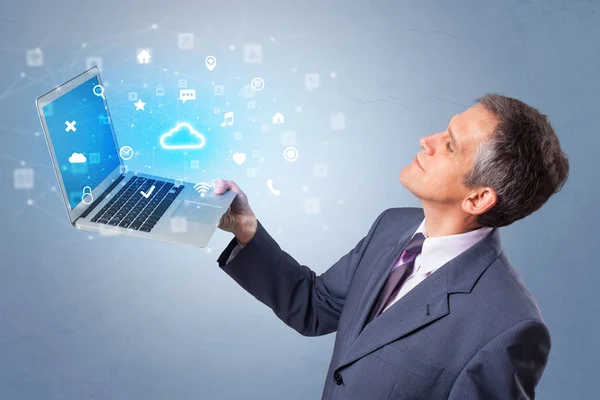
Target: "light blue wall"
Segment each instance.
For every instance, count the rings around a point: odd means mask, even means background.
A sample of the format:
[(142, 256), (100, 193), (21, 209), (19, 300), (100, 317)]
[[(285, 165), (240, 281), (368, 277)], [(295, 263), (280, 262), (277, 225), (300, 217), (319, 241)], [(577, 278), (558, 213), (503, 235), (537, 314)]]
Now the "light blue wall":
[[(90, 236), (69, 226), (50, 160), (34, 106), (35, 98), (84, 70), (86, 56), (103, 56), (103, 75), (119, 141), (135, 143), (141, 153), (129, 163), (131, 168), (193, 180), (233, 179), (244, 189), (257, 216), (285, 251), (320, 274), (357, 244), (380, 212), (389, 207), (421, 205), (399, 182), (399, 172), (419, 150), (420, 137), (444, 130), (451, 115), (465, 110), (484, 92), (496, 92), (521, 99), (548, 114), (571, 162), (571, 177), (562, 191), (532, 216), (501, 230), (502, 243), (512, 263), (535, 296), (553, 337), (550, 361), (538, 387), (539, 399), (597, 399), (600, 311), (597, 295), (599, 282), (598, 126), (600, 8), (596, 0), (560, 1), (284, 1), (262, 2), (105, 1), (100, 3), (57, 0), (0, 3), (0, 399), (319, 399), (335, 337), (304, 338), (283, 324), (265, 307), (218, 269), (216, 259), (232, 236), (219, 230), (206, 250), (119, 237)], [(221, 158), (242, 146), (263, 151), (264, 163), (250, 157), (246, 166), (258, 167), (256, 178), (247, 177), (245, 169), (230, 162), (207, 165), (206, 174), (184, 167), (192, 156), (170, 155), (151, 151), (157, 134), (153, 127), (185, 116), (175, 96), (174, 69), (200, 86), (212, 80), (203, 65), (207, 54), (217, 55), (220, 81), (233, 90), (244, 80), (258, 74), (268, 82), (255, 123), (245, 121), (235, 128), (245, 133), (242, 143), (236, 143), (228, 131)], [(156, 114), (136, 114), (127, 97), (127, 91), (144, 91), (143, 85), (166, 84), (171, 92), (160, 115), (155, 95), (147, 97)], [(283, 161), (279, 131), (287, 129), (297, 132), (298, 161)], [(35, 169), (35, 188), (15, 191), (12, 170), (24, 167)], [(244, 64), (241, 51), (244, 44), (262, 43), (265, 57), (261, 65)], [(264, 133), (256, 127), (277, 109), (285, 113), (287, 125)], [(25, 62), (26, 48), (42, 47), (46, 61), (43, 67), (28, 67)], [(177, 32), (195, 32), (195, 49), (186, 53), (177, 49)], [(135, 63), (135, 49), (150, 46), (156, 54), (149, 69)], [(347, 115), (346, 131), (331, 131), (329, 117), (340, 111)], [(320, 197), (321, 214), (305, 214), (303, 201), (309, 197)], [(310, 92), (304, 86), (304, 73), (321, 75), (321, 87)], [(266, 189), (265, 180), (272, 177), (284, 195), (275, 198)], [(317, 162), (329, 165), (329, 177), (316, 178), (312, 168)], [(210, 115), (207, 104), (198, 101), (198, 115)]]

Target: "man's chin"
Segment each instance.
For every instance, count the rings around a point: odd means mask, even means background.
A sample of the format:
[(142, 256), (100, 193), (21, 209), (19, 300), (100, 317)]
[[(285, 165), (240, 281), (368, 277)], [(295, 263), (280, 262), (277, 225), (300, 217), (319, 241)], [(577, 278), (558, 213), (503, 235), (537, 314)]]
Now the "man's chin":
[(409, 172), (406, 170), (411, 167), (409, 166), (410, 167), (405, 167), (400, 173), (400, 183), (410, 191), (412, 192), (410, 188), (409, 179), (407, 175)]

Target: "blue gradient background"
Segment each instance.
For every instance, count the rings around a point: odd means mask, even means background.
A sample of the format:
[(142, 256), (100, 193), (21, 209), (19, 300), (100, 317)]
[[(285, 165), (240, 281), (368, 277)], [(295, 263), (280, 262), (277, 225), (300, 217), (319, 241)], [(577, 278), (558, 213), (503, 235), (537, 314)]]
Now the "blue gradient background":
[[(34, 105), (35, 98), (86, 69), (85, 57), (103, 57), (102, 75), (119, 144), (132, 146), (136, 153), (128, 168), (183, 179), (209, 182), (218, 177), (235, 180), (248, 195), (253, 211), (285, 251), (320, 274), (362, 239), (379, 213), (389, 207), (421, 205), (399, 182), (399, 172), (418, 153), (420, 137), (444, 130), (450, 117), (472, 105), (475, 98), (489, 91), (520, 98), (549, 115), (572, 165), (568, 184), (539, 211), (501, 231), (503, 246), (511, 261), (536, 298), (553, 337), (549, 363), (538, 388), (539, 399), (597, 399), (600, 314), (598, 298), (599, 269), (598, 152), (600, 141), (597, 131), (600, 55), (596, 45), (600, 32), (599, 4), (594, 0), (562, 1), (505, 0), (489, 1), (344, 1), (198, 2), (168, 1), (77, 3), (62, 0), (49, 2), (3, 1), (0, 5), (0, 380), (0, 398), (43, 399), (320, 399), (335, 335), (306, 339), (288, 327), (217, 268), (216, 259), (233, 235), (218, 230), (206, 250), (130, 238), (92, 235), (70, 228), (57, 184)], [(179, 121), (192, 122), (212, 138), (205, 152), (163, 151), (158, 144), (159, 134)], [(199, 93), (210, 94), (212, 83), (226, 85), (226, 97), (206, 96), (184, 104), (177, 100), (177, 80), (184, 77)], [(257, 98), (257, 110), (248, 110), (236, 92), (255, 75), (264, 78), (267, 85)], [(295, 162), (284, 161), (279, 136), (285, 130), (296, 131), (299, 157)], [(25, 167), (35, 169), (35, 189), (14, 190), (13, 169)], [(243, 44), (263, 45), (262, 64), (243, 63)], [(210, 113), (217, 106), (236, 109), (236, 126), (220, 128), (221, 116)], [(44, 67), (27, 67), (26, 49), (39, 47), (44, 51)], [(195, 32), (195, 50), (177, 49), (178, 32)], [(309, 92), (304, 85), (304, 73), (320, 73), (322, 86)], [(136, 64), (136, 50), (145, 46), (153, 49), (152, 64)], [(329, 117), (338, 112), (346, 114), (346, 130), (331, 130)], [(286, 116), (285, 125), (260, 129), (277, 110)], [(146, 112), (136, 111), (127, 96), (133, 90), (147, 103)], [(305, 214), (304, 200), (319, 197), (321, 213)], [(208, 54), (218, 57), (217, 69), (209, 74), (203, 63)], [(329, 176), (320, 179), (312, 169), (321, 162), (329, 166)], [(249, 155), (243, 167), (231, 162), (232, 151)], [(272, 197), (264, 183), (271, 177), (282, 196)], [(165, 87), (165, 97), (158, 99), (153, 93), (157, 84)], [(189, 168), (193, 159), (201, 160), (200, 170)], [(242, 141), (233, 140), (233, 131), (244, 132)], [(255, 177), (247, 177), (246, 167), (257, 168)], [(252, 157), (251, 150), (259, 148), (262, 157)]]

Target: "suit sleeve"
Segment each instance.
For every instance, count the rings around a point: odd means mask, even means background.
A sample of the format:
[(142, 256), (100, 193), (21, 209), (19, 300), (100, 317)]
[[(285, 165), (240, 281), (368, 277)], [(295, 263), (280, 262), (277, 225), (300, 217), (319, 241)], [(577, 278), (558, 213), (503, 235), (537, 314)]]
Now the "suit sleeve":
[(376, 220), (365, 237), (360, 240), (355, 247), (319, 276), (307, 266), (300, 264), (286, 252), (281, 249), (259, 221), (256, 234), (239, 252), (235, 257), (226, 263), (231, 253), (238, 243), (234, 237), (218, 259), (219, 266), (243, 288), (258, 300), (272, 309), (276, 316), (289, 326), (304, 336), (318, 336), (328, 334), (337, 330), (338, 322), (356, 269), (378, 225), (387, 211), (383, 211)]
[(530, 320), (519, 323), (501, 333), (480, 350), (474, 356), (461, 372), (450, 393), (448, 400), (481, 399), (518, 400), (535, 399), (535, 389), (546, 366), (551, 345), (550, 335), (546, 327), (542, 322)]

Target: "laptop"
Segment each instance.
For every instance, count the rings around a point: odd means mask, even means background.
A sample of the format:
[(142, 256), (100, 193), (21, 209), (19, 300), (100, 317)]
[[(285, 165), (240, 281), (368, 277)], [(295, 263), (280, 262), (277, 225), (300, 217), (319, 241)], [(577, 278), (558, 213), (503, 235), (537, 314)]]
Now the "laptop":
[(221, 217), (226, 213), (236, 194), (230, 190), (221, 195), (216, 195), (209, 184), (192, 183), (130, 171), (123, 163), (134, 156), (134, 150), (127, 146), (120, 147), (116, 138), (98, 68), (94, 67), (36, 99), (36, 107), (39, 115), (70, 223), (76, 228), (83, 230), (109, 233), (183, 244), (199, 247), (206, 247), (218, 226)]

